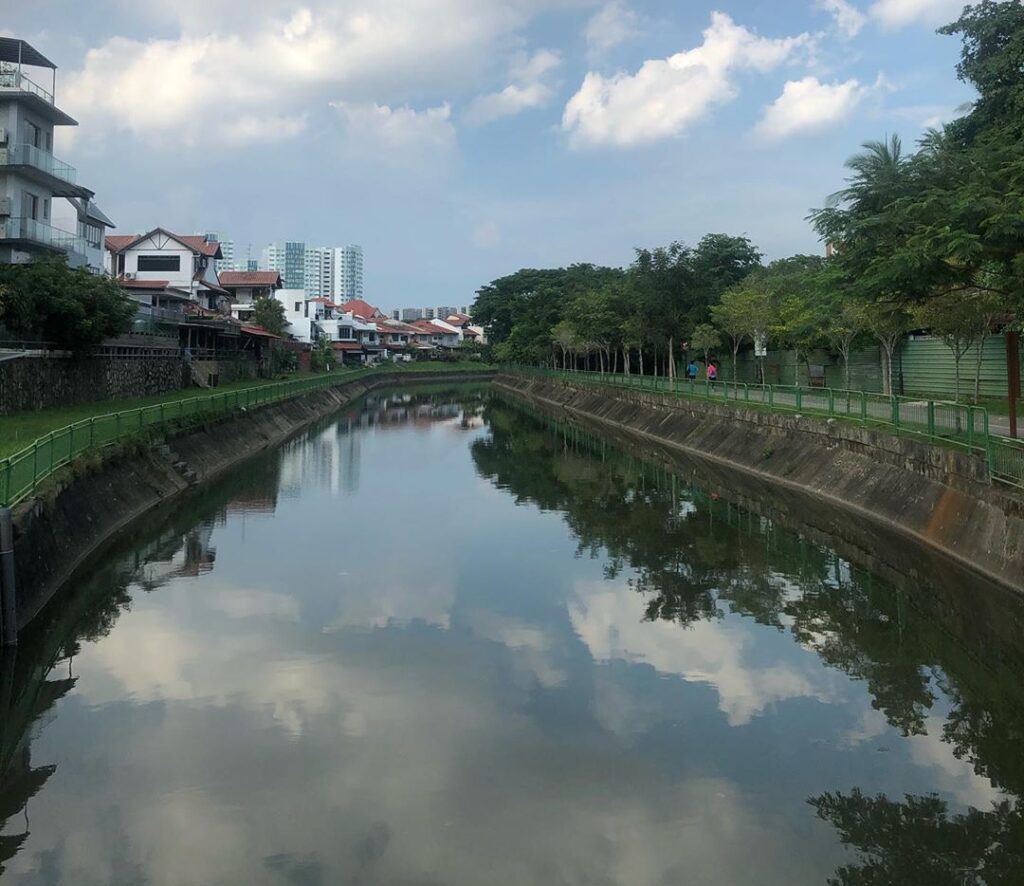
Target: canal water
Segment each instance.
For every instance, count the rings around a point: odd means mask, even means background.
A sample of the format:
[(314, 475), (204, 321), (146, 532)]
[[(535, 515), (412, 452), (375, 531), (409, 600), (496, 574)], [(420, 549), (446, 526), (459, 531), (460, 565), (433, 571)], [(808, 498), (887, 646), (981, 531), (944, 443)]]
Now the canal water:
[(932, 582), (923, 570), (873, 562), (801, 525), (800, 519), (703, 479), (699, 471), (670, 470), (575, 428), (553, 424), (478, 387), (379, 394), (138, 525), (70, 588), (4, 665), (0, 682), (0, 884), (394, 884), (398, 886), (556, 886), (560, 884), (951, 884), (1024, 882), (1024, 634), (1020, 603), (968, 580)]

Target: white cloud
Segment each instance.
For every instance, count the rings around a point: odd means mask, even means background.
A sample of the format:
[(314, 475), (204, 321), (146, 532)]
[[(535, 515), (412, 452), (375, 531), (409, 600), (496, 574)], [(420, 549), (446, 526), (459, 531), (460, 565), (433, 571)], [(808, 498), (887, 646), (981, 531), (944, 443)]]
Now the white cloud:
[(816, 6), (832, 15), (838, 30), (846, 38), (856, 37), (867, 23), (867, 16), (858, 8), (846, 0), (817, 0)]
[(869, 91), (855, 79), (839, 83), (822, 83), (815, 77), (809, 76), (800, 80), (787, 82), (781, 95), (768, 107), (756, 129), (757, 134), (768, 140), (780, 140), (799, 134), (818, 132), (846, 120)]
[(500, 91), (475, 97), (465, 112), (465, 119), (472, 124), (481, 125), (499, 119), (516, 115), (526, 110), (543, 107), (549, 103), (554, 94), (551, 86), (542, 79), (561, 64), (558, 54), (547, 50), (541, 50), (530, 57), (522, 59), (513, 64), (510, 75), (513, 82)]
[(639, 18), (635, 12), (619, 0), (613, 0), (604, 5), (587, 23), (584, 34), (590, 57), (596, 58), (618, 45), (639, 35)]
[(643, 622), (638, 617), (638, 600), (634, 590), (624, 585), (615, 586), (603, 582), (595, 584), (578, 584), (568, 610), (574, 629), (595, 660), (639, 662), (650, 665), (659, 673), (679, 676), (688, 682), (702, 682), (714, 687), (719, 697), (719, 707), (732, 726), (744, 725), (776, 703), (795, 698), (815, 698), (823, 701), (831, 698), (833, 674), (819, 672), (814, 657), (808, 657), (805, 666), (784, 661), (769, 664), (749, 662), (750, 635), (743, 630), (713, 621), (700, 621), (684, 631), (677, 624), (667, 621)]
[[(291, 121), (281, 132), (294, 135), (304, 114), (332, 100), (390, 105), (437, 100), (436, 96), (466, 91), (466, 84), (487, 75), (495, 56), (535, 15), (552, 5), (535, 0), (379, 0), (355, 13), (349, 4), (312, 0), (284, 15), (281, 0), (257, 0), (239, 17), (237, 5), (220, 0), (199, 4), (188, 1), (183, 7), (196, 13), (191, 17), (159, 9), (167, 4), (143, 3), (143, 10), (180, 28), (179, 36), (137, 40), (116, 35), (88, 52), (80, 70), (69, 73), (62, 91), (67, 108), (80, 119), (89, 138), (129, 133), (158, 146), (207, 146), (215, 140), (263, 139), (264, 133), (242, 126), (230, 131), (219, 125), (226, 113), (244, 120), (256, 115)], [(571, 5), (577, 0), (555, 0), (555, 6)]]
[(877, 0), (870, 8), (870, 14), (886, 28), (897, 28), (916, 22), (922, 22), (929, 25), (936, 25), (957, 19), (965, 4), (964, 0)]
[(345, 122), (350, 142), (371, 149), (398, 151), (410, 148), (446, 151), (455, 146), (455, 129), (450, 120), (451, 112), (447, 104), (421, 111), (406, 107), (393, 108), (375, 103), (363, 104), (350, 104), (343, 102), (335, 102), (330, 105), (339, 112)]
[(781, 39), (763, 38), (736, 23), (727, 15), (716, 12), (700, 46), (664, 59), (646, 61), (635, 74), (620, 73), (608, 78), (594, 71), (587, 74), (580, 89), (566, 105), (562, 125), (574, 146), (601, 145), (628, 147), (678, 135), (689, 125), (704, 115), (714, 105), (728, 101), (736, 96), (735, 73), (747, 69), (765, 73), (813, 46), (813, 38), (807, 34)]

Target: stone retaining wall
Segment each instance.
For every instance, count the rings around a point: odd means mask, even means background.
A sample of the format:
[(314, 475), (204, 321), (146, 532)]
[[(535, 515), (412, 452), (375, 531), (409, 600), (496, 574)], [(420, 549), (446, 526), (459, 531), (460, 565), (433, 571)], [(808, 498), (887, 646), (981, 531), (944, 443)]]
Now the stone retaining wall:
[[(166, 393), (191, 387), (192, 375), (186, 362), (180, 356), (76, 356), (61, 352), (42, 352), (16, 356), (0, 360), (0, 415), (57, 407), (72, 406), (103, 399), (129, 399)], [(233, 359), (217, 361), (203, 361), (204, 378), (210, 374), (219, 375), (219, 384), (255, 379), (258, 373), (256, 359)]]

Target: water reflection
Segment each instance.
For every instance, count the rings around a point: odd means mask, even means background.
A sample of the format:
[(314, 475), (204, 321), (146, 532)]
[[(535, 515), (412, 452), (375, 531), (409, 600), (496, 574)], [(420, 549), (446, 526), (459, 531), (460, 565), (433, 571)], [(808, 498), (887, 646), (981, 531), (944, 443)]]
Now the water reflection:
[(379, 395), (141, 524), (68, 593), (1, 671), (0, 854), (4, 883), (575, 883), (1020, 882), (1021, 607), (980, 587), (960, 596), (907, 580), (887, 580), (771, 508), (692, 470), (658, 465), (566, 426), (551, 425), (475, 389)]

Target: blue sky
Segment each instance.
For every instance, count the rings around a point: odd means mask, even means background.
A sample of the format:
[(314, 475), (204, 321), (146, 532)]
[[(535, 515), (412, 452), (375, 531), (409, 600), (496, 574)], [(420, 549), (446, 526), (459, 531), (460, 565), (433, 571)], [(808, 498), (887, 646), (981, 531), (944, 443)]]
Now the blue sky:
[(423, 304), (464, 304), (483, 283), (521, 267), (586, 262), (628, 264), (635, 246), (696, 240), (708, 230), (749, 235), (771, 258), (820, 248), (804, 217), (843, 181), (842, 163), (863, 140), (896, 132), (912, 143), (927, 125), (950, 119), (972, 93), (954, 78), (959, 46), (934, 28), (958, 15), (959, 0), (722, 0), (717, 3), (610, 0), (202, 0), (43, 0), (4, 11), (4, 32), (26, 38), (58, 63), (58, 103), (82, 123), (74, 134), (60, 133), (54, 152), (73, 164), (122, 233), (162, 226), (183, 232), (218, 230), (258, 252), (271, 239), (302, 239), (321, 246), (357, 242), (365, 248), (367, 297), (385, 308)]

